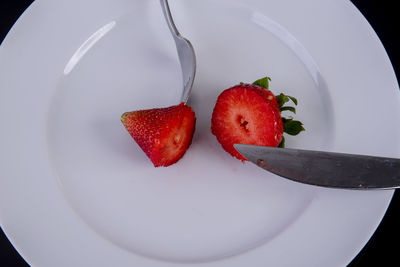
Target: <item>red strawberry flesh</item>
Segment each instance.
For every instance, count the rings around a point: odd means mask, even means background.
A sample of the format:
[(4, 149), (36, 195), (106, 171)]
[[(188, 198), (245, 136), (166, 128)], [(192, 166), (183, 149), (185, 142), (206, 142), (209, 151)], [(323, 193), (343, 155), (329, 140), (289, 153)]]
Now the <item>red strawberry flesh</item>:
[(225, 90), (219, 96), (213, 111), (211, 125), (211, 131), (225, 150), (233, 156), (241, 160), (246, 160), (242, 155), (237, 152), (233, 145), (236, 143), (270, 146), (278, 146), (282, 139), (283, 130), (279, 107), (274, 95), (270, 91), (256, 85), (242, 84)]
[(155, 167), (164, 166), (164, 167), (172, 165), (182, 158), (192, 141), (196, 121), (195, 114), (191, 107), (182, 103), (178, 105), (164, 108), (159, 108), (126, 112), (121, 116), (121, 120), (127, 130), (153, 163)]

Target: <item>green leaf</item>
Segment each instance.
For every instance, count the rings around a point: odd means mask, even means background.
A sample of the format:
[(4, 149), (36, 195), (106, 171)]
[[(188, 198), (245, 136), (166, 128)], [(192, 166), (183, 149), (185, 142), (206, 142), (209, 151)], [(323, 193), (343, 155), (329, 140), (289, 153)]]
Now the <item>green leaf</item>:
[(282, 136), (282, 140), (278, 146), (280, 148), (284, 148), (285, 146), (285, 140), (284, 136)]
[(291, 119), (286, 119), (284, 123), (283, 124), (283, 128), (284, 132), (285, 132), (290, 135), (298, 135), (300, 132), (305, 130), (302, 123), (299, 121), (298, 121)]
[(253, 81), (253, 85), (256, 85), (262, 87), (266, 89), (269, 89), (269, 81), (271, 81), (270, 77), (266, 77), (259, 79), (254, 82)]
[(294, 97), (280, 93), (280, 94), (275, 96), (279, 105), (279, 107), (281, 107), (286, 103), (291, 100), (296, 106), (298, 103), (297, 99)]
[(298, 102), (296, 98), (291, 96), (286, 96), (289, 97), (292, 101), (296, 106), (298, 103)]
[(281, 94), (275, 96), (276, 99), (278, 103), (280, 109), (286, 102), (288, 102), (289, 101), (289, 97), (283, 94), (284, 93), (279, 93)]
[(288, 106), (283, 106), (285, 107), (281, 107), (280, 110), (281, 112), (286, 110), (290, 111), (294, 113), (296, 113), (296, 109), (294, 107)]

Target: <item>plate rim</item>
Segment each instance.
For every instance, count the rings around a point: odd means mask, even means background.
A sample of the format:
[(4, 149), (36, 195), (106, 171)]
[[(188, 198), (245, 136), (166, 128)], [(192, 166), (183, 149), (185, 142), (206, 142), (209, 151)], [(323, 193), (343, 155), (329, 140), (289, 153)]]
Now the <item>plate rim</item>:
[[(10, 231), (10, 235), (8, 235), (8, 230), (3, 228), (4, 231), (8, 238), (13, 241), (13, 244), (25, 259), (24, 254), (20, 252), (24, 251), (18, 246), (18, 242), (14, 242), (13, 240), (13, 236), (12, 231)], [(23, 18), (18, 20), (17, 24), (22, 24), (24, 20), (24, 17), (31, 16), (29, 15), (32, 9), (33, 5), (27, 9), (21, 17)], [(15, 32), (14, 31), (10, 31), (7, 35), (2, 44), (3, 47), (7, 42), (8, 38), (12, 38), (8, 36), (11, 35)], [(389, 205), (392, 198), (393, 194), (394, 191), (392, 191), (389, 198), (387, 202), (387, 207), (383, 210), (386, 211)], [(369, 240), (370, 236), (365, 240), (365, 242), (356, 253), (353, 257), (358, 253), (368, 240)], [(372, 232), (371, 237), (373, 233), (378, 225), (380, 221), (383, 217), (383, 215), (382, 214), (381, 218), (376, 226)], [(393, 67), (390, 63), (391, 71), (394, 73)], [(378, 39), (379, 45), (380, 43), (381, 48), (383, 48), (383, 46)], [(368, 22), (367, 23), (373, 32), (372, 28)], [(36, 2), (45, 3), (45, 1), (40, 2), (40, 0)], [(34, 2), (35, 5), (37, 3), (35, 2)], [(397, 80), (394, 81), (397, 83)], [(363, 17), (365, 21), (366, 21), (364, 17)], [(2, 47), (0, 47), (1, 51)], [(387, 53), (386, 56), (387, 58)]]

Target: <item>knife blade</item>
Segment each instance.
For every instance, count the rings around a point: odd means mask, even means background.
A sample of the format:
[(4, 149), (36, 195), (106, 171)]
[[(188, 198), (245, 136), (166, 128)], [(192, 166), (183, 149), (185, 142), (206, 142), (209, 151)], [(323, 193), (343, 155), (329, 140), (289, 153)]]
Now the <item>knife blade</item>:
[(235, 149), (248, 160), (260, 167), (277, 175), (302, 183), (326, 187), (349, 189), (392, 189), (400, 187), (400, 159), (353, 154), (307, 150), (283, 148), (261, 146), (242, 144), (234, 144)]

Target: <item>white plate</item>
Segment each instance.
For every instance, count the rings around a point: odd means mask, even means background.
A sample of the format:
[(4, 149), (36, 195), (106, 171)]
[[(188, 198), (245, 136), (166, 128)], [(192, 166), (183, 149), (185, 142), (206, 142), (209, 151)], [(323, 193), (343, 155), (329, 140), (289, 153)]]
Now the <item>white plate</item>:
[(198, 61), (198, 70), (190, 103), (197, 114), (197, 127), (192, 145), (182, 160), (169, 168), (155, 168), (126, 132), (118, 118), (124, 111), (177, 104), (181, 89), (179, 65), (173, 41), (164, 22), (158, 1), (89, 0), (57, 1), (37, 0), (13, 28), (0, 49), (0, 119), (2, 127), (0, 142), (0, 223), (17, 249), (30, 264), (40, 266), (139, 266), (143, 267), (186, 266), (342, 266), (349, 262), (367, 242), (379, 223), (392, 197), (393, 191), (365, 191), (333, 190), (298, 184), (272, 175), (248, 163), (243, 164), (223, 151), (209, 130), (212, 108), (220, 91), (241, 81), (250, 82), (264, 75), (272, 76), (272, 91), (293, 94), (300, 100), (297, 117), (303, 121), (307, 130), (298, 137), (287, 139), (287, 146), (396, 157), (400, 155), (400, 96), (393, 70), (384, 49), (370, 26), (351, 3), (343, 0), (267, 1), (217, 1), (173, 0), (170, 4), (178, 29), (194, 44)]

